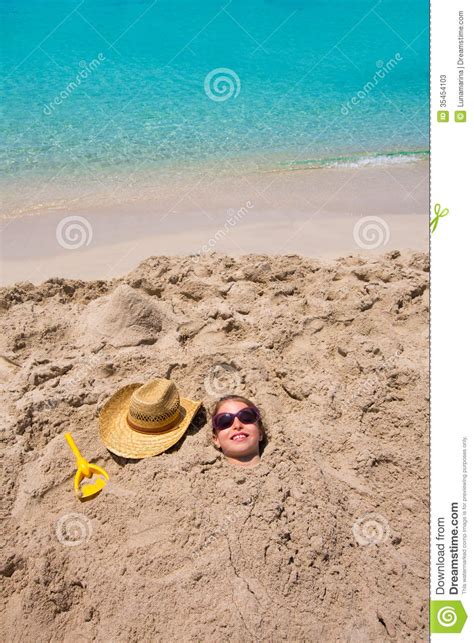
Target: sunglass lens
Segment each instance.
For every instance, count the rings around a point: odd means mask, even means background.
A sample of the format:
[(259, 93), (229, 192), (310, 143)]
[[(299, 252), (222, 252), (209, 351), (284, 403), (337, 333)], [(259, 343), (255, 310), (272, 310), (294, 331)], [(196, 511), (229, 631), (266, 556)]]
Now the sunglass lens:
[(258, 418), (258, 414), (254, 409), (250, 408), (246, 408), (239, 411), (238, 416), (239, 420), (244, 424), (253, 424), (257, 422)]
[(219, 429), (223, 430), (228, 428), (233, 425), (234, 418), (233, 414), (228, 413), (224, 413), (217, 416), (216, 415), (215, 421), (215, 425), (217, 429)]

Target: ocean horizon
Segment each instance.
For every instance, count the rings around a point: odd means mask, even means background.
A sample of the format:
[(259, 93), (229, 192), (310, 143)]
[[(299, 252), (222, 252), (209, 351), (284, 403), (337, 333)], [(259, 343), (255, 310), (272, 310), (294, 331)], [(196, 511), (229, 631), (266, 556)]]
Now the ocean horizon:
[(105, 0), (101, 1), (1, 0), (3, 48), (2, 70), (4, 138), (0, 148), (1, 176), (6, 214), (25, 214), (60, 204), (63, 208), (89, 194), (99, 199), (121, 187), (123, 197), (147, 184), (203, 174), (244, 173), (326, 167), (400, 164), (428, 157), (429, 144), (429, 3), (415, 3), (408, 0), (340, 1), (274, 0), (219, 2)]

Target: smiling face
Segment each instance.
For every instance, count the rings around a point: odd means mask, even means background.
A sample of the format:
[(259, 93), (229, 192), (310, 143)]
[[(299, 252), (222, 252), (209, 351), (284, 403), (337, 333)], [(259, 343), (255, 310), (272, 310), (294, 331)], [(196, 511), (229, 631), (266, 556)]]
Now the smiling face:
[[(217, 430), (213, 431), (213, 440), (216, 446), (220, 447), (226, 457), (233, 459), (245, 459), (258, 457), (260, 448), (260, 443), (263, 439), (263, 434), (258, 425), (259, 424), (244, 424), (235, 416), (232, 426), (227, 429)], [(236, 414), (242, 409), (247, 408), (248, 405), (243, 402), (235, 400), (227, 400), (222, 403), (218, 410), (218, 414), (223, 413), (231, 413)]]

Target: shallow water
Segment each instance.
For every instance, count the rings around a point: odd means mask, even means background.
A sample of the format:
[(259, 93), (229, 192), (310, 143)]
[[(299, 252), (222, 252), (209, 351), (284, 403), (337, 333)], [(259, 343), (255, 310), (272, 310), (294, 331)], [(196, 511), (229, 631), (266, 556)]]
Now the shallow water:
[(425, 152), (428, 148), (428, 3), (405, 0), (368, 1), (250, 0), (224, 3), (216, 0), (163, 2), (127, 0), (80, 1), (76, 0), (2, 0), (4, 55), (4, 136), (0, 151), (7, 210), (35, 211), (56, 201), (82, 199), (85, 193), (113, 193), (118, 185), (124, 196), (165, 174), (172, 176), (197, 172), (236, 172), (334, 164), (398, 163), (406, 152)]

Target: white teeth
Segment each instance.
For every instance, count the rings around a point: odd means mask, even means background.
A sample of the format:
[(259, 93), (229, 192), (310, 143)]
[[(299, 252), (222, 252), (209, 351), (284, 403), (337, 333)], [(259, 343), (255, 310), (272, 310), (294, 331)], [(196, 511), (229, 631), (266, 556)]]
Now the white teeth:
[(243, 434), (239, 434), (241, 435), (238, 435), (231, 439), (240, 441), (244, 439), (246, 439), (247, 436)]

